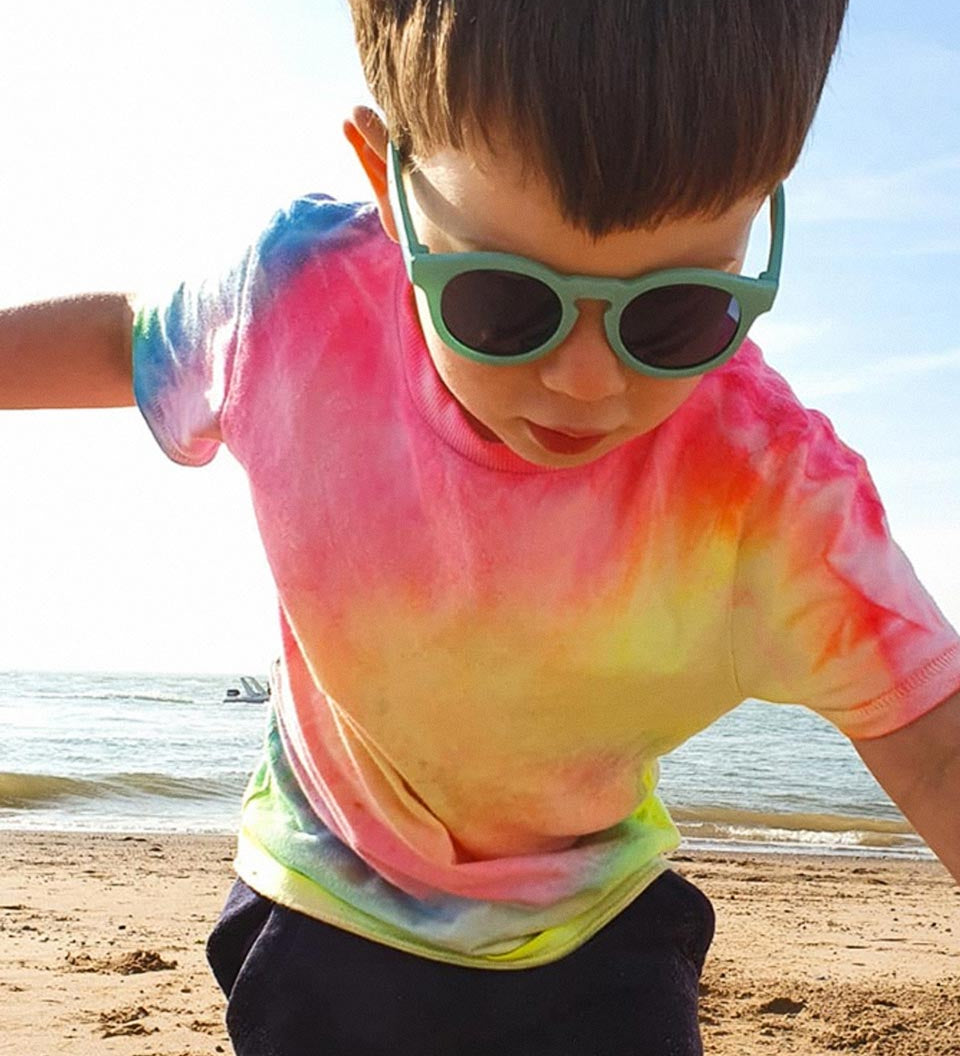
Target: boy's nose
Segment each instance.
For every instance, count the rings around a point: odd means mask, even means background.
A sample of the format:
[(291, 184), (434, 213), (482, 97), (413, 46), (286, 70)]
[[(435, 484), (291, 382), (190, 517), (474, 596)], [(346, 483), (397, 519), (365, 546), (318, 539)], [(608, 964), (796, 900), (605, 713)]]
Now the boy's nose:
[(610, 397), (622, 395), (627, 387), (626, 368), (620, 361), (608, 343), (604, 327), (605, 301), (578, 301), (579, 316), (571, 332), (563, 342), (539, 361), (541, 383), (549, 390), (583, 403), (596, 403)]

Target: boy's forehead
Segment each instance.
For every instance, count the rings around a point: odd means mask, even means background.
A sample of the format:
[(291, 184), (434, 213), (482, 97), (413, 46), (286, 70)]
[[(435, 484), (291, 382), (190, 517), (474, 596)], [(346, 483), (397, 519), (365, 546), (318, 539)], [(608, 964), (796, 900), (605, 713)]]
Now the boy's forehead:
[(434, 252), (502, 251), (536, 259), (561, 272), (624, 276), (675, 266), (699, 266), (733, 271), (742, 265), (752, 223), (763, 203), (758, 197), (744, 198), (718, 218), (697, 216), (667, 221), (657, 227), (618, 231), (597, 238), (565, 221), (552, 188), (513, 153), (499, 149), (496, 155), (479, 146), (467, 152), (447, 147), (419, 160), (407, 186), (418, 235)]

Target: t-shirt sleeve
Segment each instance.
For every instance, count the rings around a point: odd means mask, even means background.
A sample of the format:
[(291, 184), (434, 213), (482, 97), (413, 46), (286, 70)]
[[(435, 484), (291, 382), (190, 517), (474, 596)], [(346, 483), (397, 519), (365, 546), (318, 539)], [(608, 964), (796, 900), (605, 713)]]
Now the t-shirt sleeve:
[[(237, 420), (258, 422), (256, 411), (272, 413), (273, 406), (297, 384), (283, 357), (295, 354), (296, 334), (310, 351), (324, 344), (332, 316), (349, 303), (365, 266), (350, 265), (350, 255), (380, 229), (376, 209), (364, 203), (340, 203), (319, 193), (300, 197), (275, 214), (235, 264), (218, 278), (180, 285), (170, 297), (141, 301), (135, 316), (132, 346), (134, 391), (138, 405), (162, 449), (177, 463), (196, 466), (210, 462), (222, 442), (237, 454)], [(308, 304), (298, 292), (297, 280), (314, 264), (320, 269)], [(263, 393), (265, 388), (279, 393), (272, 406)]]
[(824, 416), (809, 411), (804, 428), (771, 445), (766, 454), (755, 501), (749, 507), (740, 548), (732, 615), (733, 660), (742, 696), (808, 705), (852, 738), (876, 738), (914, 721), (960, 688), (960, 639), (918, 580), (912, 566), (890, 536), (886, 516), (863, 459), (841, 443)]
[(175, 462), (193, 466), (205, 465), (214, 457), (222, 440), (221, 417), (229, 389), (231, 376), (247, 313), (249, 286), (256, 253), (251, 248), (238, 265), (219, 279), (180, 285), (169, 298), (155, 302), (143, 300), (137, 305), (132, 342), (134, 390), (137, 403), (160, 447)]

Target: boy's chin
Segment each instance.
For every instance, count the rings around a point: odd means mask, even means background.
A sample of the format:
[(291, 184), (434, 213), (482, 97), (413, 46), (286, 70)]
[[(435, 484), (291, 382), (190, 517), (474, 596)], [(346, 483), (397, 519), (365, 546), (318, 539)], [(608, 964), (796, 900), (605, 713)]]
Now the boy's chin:
[(587, 439), (568, 437), (525, 423), (514, 435), (506, 436), (501, 439), (513, 453), (531, 464), (545, 468), (569, 468), (588, 464), (607, 454), (624, 442), (626, 438), (612, 435)]
[(523, 460), (542, 468), (567, 468), (587, 464), (603, 456), (631, 438), (618, 433), (590, 438), (567, 436), (537, 425), (522, 418), (511, 421), (508, 428), (494, 429), (479, 419), (460, 404), (460, 411), (471, 430), (487, 442), (500, 443)]

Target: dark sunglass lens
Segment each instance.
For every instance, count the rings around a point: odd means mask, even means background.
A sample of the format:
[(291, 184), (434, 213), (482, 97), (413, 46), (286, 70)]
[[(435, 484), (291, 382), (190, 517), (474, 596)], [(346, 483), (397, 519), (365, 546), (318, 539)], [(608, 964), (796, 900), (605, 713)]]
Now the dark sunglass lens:
[(444, 322), (451, 335), (474, 351), (505, 358), (526, 354), (544, 344), (558, 330), (563, 312), (562, 303), (550, 288), (535, 278), (510, 272), (493, 270), (477, 270), (460, 274), (447, 283), (441, 294), (441, 309)]
[(665, 369), (682, 369), (703, 365), (722, 354), (729, 346), (739, 326), (741, 310), (737, 299), (719, 288), (689, 284), (679, 284), (655, 289), (634, 298), (625, 308), (620, 320), (620, 336), (630, 354), (644, 364)]

